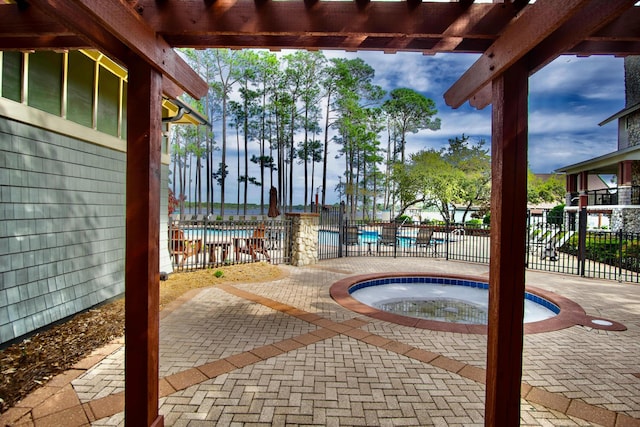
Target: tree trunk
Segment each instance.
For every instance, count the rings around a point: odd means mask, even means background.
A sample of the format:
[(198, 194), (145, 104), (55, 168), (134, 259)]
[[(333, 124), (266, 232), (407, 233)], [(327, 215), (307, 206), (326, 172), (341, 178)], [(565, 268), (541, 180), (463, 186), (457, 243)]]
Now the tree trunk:
[(236, 211), (236, 215), (239, 215), (240, 209), (240, 185), (241, 181), (240, 168), (240, 147), (239, 128), (240, 127), (236, 126), (236, 132), (237, 154), (237, 194)]
[(249, 177), (248, 176), (248, 113), (248, 107), (246, 98), (248, 95), (247, 83), (245, 79), (245, 87), (246, 91), (244, 103), (244, 155), (245, 177), (244, 187), (243, 210), (243, 215), (247, 215), (247, 201)]
[(304, 160), (303, 158), (304, 164), (304, 211), (307, 212), (308, 200), (307, 194), (308, 186), (308, 109), (309, 108), (305, 107), (304, 136), (304, 141), (303, 150)]
[(291, 117), (290, 134), (290, 141), (289, 164), (289, 208), (291, 212), (293, 209), (293, 167), (295, 147), (294, 142), (295, 116), (295, 101), (292, 105)]
[(327, 103), (325, 123), (324, 132), (324, 147), (323, 164), (322, 187), (322, 203), (323, 207), (326, 203), (327, 173), (328, 142), (328, 134), (329, 124), (330, 106), (331, 94), (329, 90), (327, 97)]
[(224, 218), (225, 200), (225, 186), (226, 176), (225, 172), (226, 160), (227, 136), (226, 126), (227, 112), (227, 102), (226, 95), (223, 94), (222, 105), (222, 142), (221, 165), (221, 193), (220, 198), (221, 202), (220, 211), (220, 215)]

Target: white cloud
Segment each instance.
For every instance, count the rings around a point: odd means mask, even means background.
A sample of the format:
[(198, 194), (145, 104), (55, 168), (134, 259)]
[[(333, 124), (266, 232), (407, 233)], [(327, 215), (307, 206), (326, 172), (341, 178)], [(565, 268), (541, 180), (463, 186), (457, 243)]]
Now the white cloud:
[(561, 97), (568, 94), (594, 100), (624, 100), (624, 93), (619, 89), (624, 88), (624, 71), (622, 59), (605, 56), (595, 56), (584, 58), (580, 58), (573, 56), (561, 56), (530, 78), (530, 92), (531, 96), (551, 95)]

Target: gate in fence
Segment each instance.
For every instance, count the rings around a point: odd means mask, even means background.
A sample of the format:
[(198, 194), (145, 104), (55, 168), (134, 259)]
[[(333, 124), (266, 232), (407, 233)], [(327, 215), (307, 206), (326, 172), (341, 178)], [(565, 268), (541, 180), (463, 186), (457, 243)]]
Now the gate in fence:
[(339, 206), (324, 207), (320, 210), (319, 215), (318, 256), (318, 260), (338, 258), (342, 256), (342, 239), (343, 237), (341, 224), (343, 224), (344, 212), (344, 205)]

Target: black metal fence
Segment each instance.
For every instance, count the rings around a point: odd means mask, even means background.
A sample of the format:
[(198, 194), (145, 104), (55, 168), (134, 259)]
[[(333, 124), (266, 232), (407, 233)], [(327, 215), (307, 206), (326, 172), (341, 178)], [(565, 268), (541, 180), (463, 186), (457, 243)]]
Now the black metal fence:
[[(320, 214), (319, 259), (327, 259), (352, 256), (431, 257), (482, 263), (488, 263), (490, 258), (490, 233), (488, 227), (442, 226), (386, 223), (365, 223), (345, 219), (339, 208), (324, 209)], [(588, 230), (586, 224), (586, 211), (577, 222), (568, 217), (556, 219), (550, 218), (529, 222), (526, 240), (526, 266), (531, 269), (630, 282), (640, 282), (640, 234), (620, 231)]]
[(435, 257), (476, 262), (489, 262), (489, 230), (481, 228), (436, 226), (413, 224), (377, 223), (370, 223), (364, 224), (358, 221), (344, 220), (340, 223), (333, 218), (329, 221), (321, 222), (319, 236), (319, 259), (328, 259), (352, 256), (419, 257)]
[(275, 264), (289, 263), (291, 251), (291, 220), (272, 219), (244, 221), (213, 221), (200, 217), (185, 219), (172, 219), (169, 224), (168, 236), (169, 250), (174, 270), (190, 270), (208, 268), (225, 265), (262, 261), (266, 261)]
[(587, 213), (583, 210), (578, 216), (577, 223), (571, 218), (565, 218), (560, 224), (540, 223), (530, 224), (527, 239), (527, 267), (534, 269), (572, 274), (590, 277), (632, 282), (640, 282), (640, 233), (621, 231), (614, 232), (601, 229), (587, 229)]

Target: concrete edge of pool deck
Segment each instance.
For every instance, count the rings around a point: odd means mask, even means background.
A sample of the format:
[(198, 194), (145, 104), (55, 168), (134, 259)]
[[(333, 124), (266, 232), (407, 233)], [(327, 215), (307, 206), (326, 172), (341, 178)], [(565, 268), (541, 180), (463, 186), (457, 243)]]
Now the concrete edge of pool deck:
[[(363, 315), (380, 320), (405, 326), (444, 332), (479, 334), (488, 334), (488, 329), (486, 325), (456, 323), (423, 319), (396, 314), (380, 310), (359, 301), (351, 296), (351, 288), (361, 283), (379, 279), (400, 279), (410, 277), (449, 279), (487, 283), (485, 278), (478, 276), (451, 274), (404, 272), (387, 272), (378, 274), (373, 273), (351, 276), (337, 281), (330, 287), (330, 294), (337, 303), (350, 310)], [(604, 330), (617, 331), (627, 330), (625, 326), (618, 322), (588, 315), (580, 305), (569, 299), (555, 293), (531, 286), (527, 286), (526, 291), (543, 298), (559, 307), (560, 311), (556, 316), (545, 320), (527, 323), (524, 328), (525, 334), (541, 333), (554, 331), (578, 325)]]
[[(159, 379), (160, 397), (164, 397), (219, 376), (339, 335), (345, 336), (444, 370), (481, 384), (485, 383), (486, 370), (437, 353), (425, 350), (366, 331), (362, 328), (370, 323), (371, 319), (357, 316), (344, 321), (335, 321), (281, 302), (264, 297), (232, 285), (221, 285), (215, 287), (228, 293), (316, 325), (318, 329), (289, 339), (237, 353), (214, 362), (191, 368)], [(125, 341), (120, 337), (108, 345), (96, 351), (68, 371), (54, 378), (42, 388), (25, 398), (14, 407), (0, 416), (0, 425), (31, 425), (36, 426), (59, 425), (88, 425), (103, 418), (113, 416), (124, 411), (124, 394), (119, 393), (82, 403), (75, 394), (71, 382), (121, 348)], [(567, 398), (560, 393), (550, 392), (541, 387), (534, 386), (522, 382), (522, 398), (528, 402), (587, 422), (613, 427), (640, 426), (640, 419), (590, 404), (576, 398)], [(161, 317), (165, 317), (181, 305), (197, 299), (203, 288), (191, 292), (162, 311)], [(325, 270), (332, 271), (331, 266), (325, 265)], [(349, 272), (332, 269), (342, 274)]]

